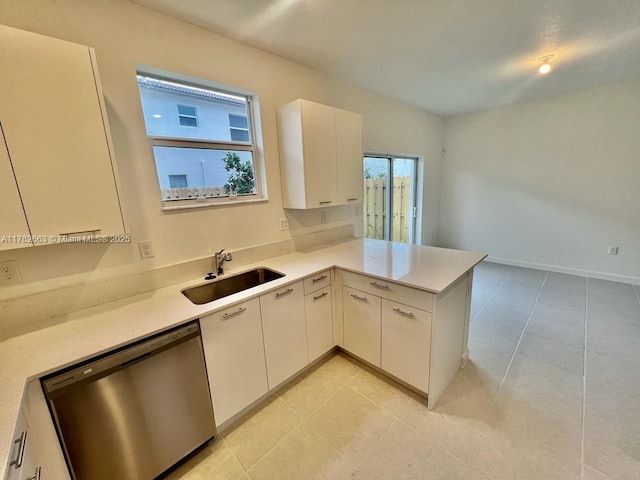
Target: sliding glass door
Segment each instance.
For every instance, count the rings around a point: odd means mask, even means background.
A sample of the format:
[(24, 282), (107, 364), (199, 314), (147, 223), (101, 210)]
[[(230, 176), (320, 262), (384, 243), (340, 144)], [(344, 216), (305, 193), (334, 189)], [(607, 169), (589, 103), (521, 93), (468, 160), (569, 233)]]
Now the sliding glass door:
[(366, 155), (364, 159), (364, 200), (363, 207), (364, 233), (365, 237), (408, 243), (415, 243), (415, 222), (417, 214), (416, 194), (417, 190), (417, 158), (388, 155)]

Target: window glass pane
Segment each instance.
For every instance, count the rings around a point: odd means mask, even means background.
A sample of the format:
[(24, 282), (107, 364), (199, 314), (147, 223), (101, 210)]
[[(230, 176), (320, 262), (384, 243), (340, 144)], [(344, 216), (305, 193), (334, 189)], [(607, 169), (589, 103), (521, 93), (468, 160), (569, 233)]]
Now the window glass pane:
[[(248, 151), (204, 149), (177, 147), (153, 146), (160, 187), (162, 191), (162, 199), (167, 200), (201, 197), (215, 197), (233, 194), (242, 195), (256, 193), (252, 153)], [(180, 172), (188, 181), (188, 187), (173, 187), (171, 177), (176, 176), (176, 172)]]
[[(230, 127), (231, 115), (235, 117), (234, 122), (241, 122), (244, 118), (243, 128), (248, 129), (248, 101), (246, 96), (233, 95), (207, 88), (203, 88), (155, 78), (144, 75), (137, 76), (147, 133), (152, 137), (224, 142), (239, 141), (232, 139)], [(249, 143), (252, 135), (247, 134), (242, 141)], [(178, 115), (176, 115), (176, 105), (178, 105)], [(183, 128), (185, 126), (193, 128)]]
[(197, 120), (195, 117), (191, 117), (179, 116), (179, 122), (181, 126), (193, 127), (197, 127)]
[(364, 232), (364, 236), (368, 238), (383, 239), (388, 239), (389, 223), (389, 197), (388, 193), (389, 189), (390, 172), (390, 163), (388, 158), (364, 157), (364, 205), (363, 210)]
[(196, 108), (194, 107), (182, 105), (178, 105), (178, 111), (179, 115), (183, 115), (195, 117), (196, 115)]
[(249, 135), (248, 130), (236, 129), (232, 128), (230, 132), (231, 134), (231, 139), (234, 141), (244, 142), (248, 142), (249, 140)]
[(169, 180), (169, 184), (171, 188), (184, 188), (188, 187), (187, 175), (183, 174), (177, 175), (173, 175), (169, 174), (168, 176)]
[(393, 207), (391, 236), (390, 240), (400, 242), (409, 243), (413, 243), (414, 239), (414, 223), (415, 191), (416, 160), (409, 158), (393, 158), (392, 203)]
[(235, 128), (248, 129), (248, 121), (246, 116), (243, 116), (231, 114), (230, 113), (229, 118), (230, 127)]

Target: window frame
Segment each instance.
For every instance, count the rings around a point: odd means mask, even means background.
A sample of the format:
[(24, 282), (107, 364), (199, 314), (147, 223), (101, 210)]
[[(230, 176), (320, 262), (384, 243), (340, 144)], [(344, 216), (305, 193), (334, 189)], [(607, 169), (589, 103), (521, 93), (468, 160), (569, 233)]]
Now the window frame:
[[(264, 170), (264, 163), (261, 153), (261, 139), (257, 131), (255, 107), (257, 103), (257, 93), (209, 81), (205, 79), (192, 77), (177, 73), (165, 71), (151, 67), (136, 65), (136, 75), (150, 77), (158, 80), (175, 83), (189, 87), (211, 90), (218, 93), (245, 98), (249, 138), (249, 142), (218, 140), (209, 140), (203, 139), (152, 135), (148, 134), (143, 110), (143, 120), (150, 146), (150, 152), (154, 165), (156, 185), (158, 186), (161, 206), (161, 210), (175, 210), (263, 202), (268, 201), (266, 186), (263, 180)], [(251, 152), (254, 181), (254, 193), (244, 194), (225, 194), (213, 197), (163, 199), (154, 151), (154, 147), (169, 147), (225, 151), (246, 151)], [(142, 101), (138, 85), (138, 96), (142, 110)]]
[[(389, 176), (387, 180), (387, 187), (389, 191), (389, 197), (384, 199), (389, 213), (394, 211), (394, 200), (392, 192), (394, 173), (394, 160), (399, 159), (413, 160), (415, 164), (413, 183), (413, 211), (411, 216), (413, 224), (411, 230), (411, 235), (408, 244), (419, 244), (419, 218), (422, 214), (422, 208), (419, 202), (421, 189), (420, 174), (420, 166), (422, 157), (414, 154), (400, 154), (382, 153), (364, 152), (363, 159), (363, 165), (366, 158), (375, 158), (387, 160)], [(391, 241), (393, 220), (391, 214), (388, 214), (385, 224), (385, 240)], [(366, 216), (365, 207), (363, 204), (363, 220)], [(365, 231), (363, 231), (363, 237), (368, 238)]]
[[(179, 125), (183, 127), (194, 128), (199, 128), (198, 116), (197, 111), (197, 107), (181, 104), (176, 104), (177, 110), (178, 115)], [(180, 113), (180, 107), (192, 108), (194, 112), (194, 115), (190, 115), (182, 113)], [(195, 120), (195, 125), (186, 125), (182, 124), (182, 118), (192, 119)]]

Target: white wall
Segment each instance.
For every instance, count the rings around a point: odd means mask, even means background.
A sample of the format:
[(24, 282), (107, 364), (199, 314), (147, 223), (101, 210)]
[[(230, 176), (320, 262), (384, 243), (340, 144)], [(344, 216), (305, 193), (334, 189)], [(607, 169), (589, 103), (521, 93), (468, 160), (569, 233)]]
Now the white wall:
[[(24, 278), (21, 284), (1, 289), (0, 299), (27, 294), (116, 272), (145, 270), (211, 254), (221, 248), (233, 249), (286, 239), (293, 235), (338, 225), (353, 223), (358, 227), (361, 222), (353, 206), (327, 208), (329, 224), (320, 225), (320, 211), (284, 212), (282, 208), (275, 111), (278, 106), (299, 97), (362, 113), (365, 120), (364, 142), (365, 150), (420, 155), (425, 159), (425, 205), (423, 219), (423, 243), (430, 244), (436, 241), (439, 207), (439, 169), (443, 122), (441, 118), (372, 92), (355, 87), (312, 70), (123, 0), (3, 0), (0, 12), (0, 23), (95, 47), (104, 90), (123, 190), (122, 198), (133, 238), (132, 245), (59, 245), (30, 248), (0, 253), (0, 260), (15, 259)], [(146, 136), (136, 81), (135, 64), (143, 64), (257, 92), (269, 202), (260, 204), (202, 209), (169, 214), (160, 212), (158, 191), (151, 152)], [(136, 242), (148, 239), (154, 243), (155, 259), (139, 260)], [(280, 232), (277, 220), (286, 215), (293, 230)]]
[[(570, 272), (638, 282), (640, 278), (640, 78), (528, 103), (514, 105), (483, 112), (448, 118), (445, 122), (445, 143), (447, 155), (443, 162), (439, 245), (487, 252), (491, 256), (516, 264), (553, 267)], [(608, 245), (620, 246), (619, 256), (607, 256)]]

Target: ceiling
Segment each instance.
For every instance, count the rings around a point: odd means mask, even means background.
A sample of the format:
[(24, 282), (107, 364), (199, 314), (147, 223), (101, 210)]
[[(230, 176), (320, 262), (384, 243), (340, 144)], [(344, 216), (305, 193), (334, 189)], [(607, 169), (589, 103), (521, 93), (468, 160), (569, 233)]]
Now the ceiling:
[[(438, 114), (446, 116), (481, 110), (640, 76), (640, 0), (130, 0), (308, 66), (320, 71)], [(537, 73), (540, 56), (552, 54), (553, 71), (545, 77)]]

